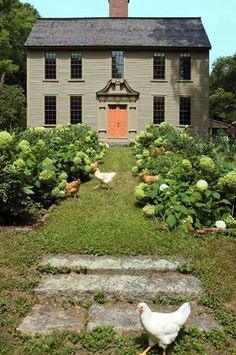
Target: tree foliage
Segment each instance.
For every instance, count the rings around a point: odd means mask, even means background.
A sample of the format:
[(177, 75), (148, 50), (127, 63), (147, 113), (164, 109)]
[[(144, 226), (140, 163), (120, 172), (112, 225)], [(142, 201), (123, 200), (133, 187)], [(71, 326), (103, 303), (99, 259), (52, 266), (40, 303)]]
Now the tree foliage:
[(221, 120), (229, 123), (234, 121), (235, 119), (236, 107), (236, 98), (235, 93), (223, 91), (225, 90), (221, 88), (217, 88), (212, 94), (209, 99), (210, 101), (210, 110), (216, 118), (221, 119)]
[(219, 57), (213, 64), (213, 66), (210, 78), (210, 89), (211, 93), (220, 88), (224, 89), (225, 92), (231, 92), (235, 94), (236, 94), (236, 52), (235, 54), (231, 56)]
[(1, 85), (0, 88), (0, 130), (4, 130), (14, 128), (20, 127), (24, 128), (26, 124), (26, 120), (25, 97), (24, 92), (21, 87), (12, 85)]
[(220, 57), (213, 63), (213, 67), (212, 72), (210, 76), (210, 117), (222, 120), (226, 122), (232, 122), (236, 120), (236, 54), (232, 55), (233, 56)]
[(0, 0), (0, 44), (1, 42), (0, 51), (0, 74), (1, 84), (7, 83), (12, 84), (18, 83), (22, 86), (25, 86), (26, 66), (26, 52), (24, 47), (24, 43), (26, 40), (36, 19), (39, 15), (36, 9), (35, 9), (29, 4), (23, 4), (18, 0)]

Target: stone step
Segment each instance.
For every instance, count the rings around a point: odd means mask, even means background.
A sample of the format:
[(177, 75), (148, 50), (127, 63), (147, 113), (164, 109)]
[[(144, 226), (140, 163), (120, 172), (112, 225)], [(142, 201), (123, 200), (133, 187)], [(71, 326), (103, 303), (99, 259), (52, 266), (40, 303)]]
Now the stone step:
[(177, 271), (179, 267), (186, 263), (182, 260), (173, 260), (173, 261), (158, 257), (145, 256), (127, 257), (121, 257), (119, 258), (107, 256), (90, 256), (68, 255), (48, 255), (41, 261), (40, 266), (44, 266), (49, 265), (56, 268), (65, 267), (72, 269), (79, 269), (86, 270), (86, 273), (99, 273), (103, 272), (123, 273), (121, 274), (130, 273), (128, 274), (135, 273), (159, 272), (166, 271)]
[[(140, 323), (139, 318), (136, 312), (136, 305), (132, 305), (125, 303), (127, 304), (119, 304), (114, 306), (108, 304), (104, 305), (100, 305), (96, 304), (90, 307), (88, 317), (87, 330), (90, 331), (94, 328), (98, 326), (113, 326), (116, 331), (120, 333), (126, 333), (137, 332), (143, 329)], [(193, 327), (197, 327), (202, 330), (208, 330), (212, 328), (222, 328), (215, 321), (213, 313), (206, 313), (206, 310), (192, 302), (191, 307), (191, 313), (186, 323), (186, 325)], [(173, 305), (164, 307), (149, 305), (152, 310), (165, 313), (176, 311), (180, 306)]]
[(90, 297), (99, 292), (105, 293), (109, 299), (125, 300), (139, 302), (143, 300), (154, 300), (159, 295), (178, 295), (196, 297), (200, 296), (202, 292), (199, 280), (193, 276), (174, 273), (165, 273), (161, 275), (136, 276), (138, 275), (113, 275), (91, 274), (87, 275), (81, 274), (57, 275), (44, 275), (40, 284), (36, 287), (35, 292), (40, 296), (44, 298), (73, 297), (77, 302)]
[(23, 321), (17, 329), (23, 333), (28, 334), (47, 334), (56, 330), (59, 331), (73, 331), (80, 332), (85, 330), (85, 310), (81, 307), (69, 307), (63, 308), (53, 304), (38, 304), (33, 307), (32, 314), (24, 318)]
[[(69, 306), (65, 308), (62, 308), (56, 305), (44, 304), (40, 304), (35, 306), (31, 315), (26, 317), (18, 328), (18, 330), (25, 334), (47, 334), (53, 331), (74, 331), (78, 332), (85, 331), (92, 331), (92, 329), (98, 326), (113, 326), (116, 331), (120, 334), (133, 334), (143, 331), (137, 314), (135, 311), (137, 305), (126, 303), (108, 303), (104, 305), (95, 304), (91, 306), (89, 310), (85, 310), (83, 307), (75, 306)], [(222, 328), (215, 322), (213, 313), (206, 313), (206, 310), (195, 303), (191, 303), (192, 312), (186, 324), (188, 326), (192, 326), (197, 327), (203, 330), (208, 330), (212, 328)], [(156, 305), (154, 306), (149, 304), (153, 311), (164, 312), (171, 312), (177, 310), (179, 306), (160, 307)]]

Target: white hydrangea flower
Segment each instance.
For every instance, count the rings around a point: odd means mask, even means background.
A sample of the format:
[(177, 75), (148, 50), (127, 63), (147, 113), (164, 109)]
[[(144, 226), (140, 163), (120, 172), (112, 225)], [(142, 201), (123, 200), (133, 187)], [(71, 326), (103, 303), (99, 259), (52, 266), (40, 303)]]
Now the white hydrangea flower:
[(226, 229), (226, 223), (224, 221), (220, 220), (216, 221), (215, 224), (216, 228), (222, 229)]
[(205, 191), (208, 187), (208, 183), (204, 180), (199, 180), (196, 185), (197, 189), (197, 190), (201, 191)]
[(45, 132), (46, 128), (45, 130), (45, 127), (35, 127), (34, 131), (37, 133), (40, 133)]
[(168, 188), (170, 187), (166, 184), (161, 184), (159, 189), (161, 192), (167, 189)]
[(61, 190), (60, 192), (59, 190), (59, 196), (60, 198), (64, 198), (66, 195), (65, 191)]

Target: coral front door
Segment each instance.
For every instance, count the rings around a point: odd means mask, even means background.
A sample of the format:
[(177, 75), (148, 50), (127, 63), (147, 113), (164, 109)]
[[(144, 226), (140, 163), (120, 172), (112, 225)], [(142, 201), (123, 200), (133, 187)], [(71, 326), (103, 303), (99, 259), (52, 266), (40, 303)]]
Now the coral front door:
[(108, 118), (108, 138), (128, 138), (128, 119), (127, 106), (125, 105), (109, 105)]

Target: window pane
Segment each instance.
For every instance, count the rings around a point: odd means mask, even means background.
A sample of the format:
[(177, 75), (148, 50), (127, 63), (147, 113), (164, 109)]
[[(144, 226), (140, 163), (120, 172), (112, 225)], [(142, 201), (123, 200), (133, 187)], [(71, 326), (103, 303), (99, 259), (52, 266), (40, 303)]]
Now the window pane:
[(165, 54), (163, 53), (154, 53), (153, 62), (153, 75), (154, 79), (165, 79)]
[(80, 52), (71, 52), (71, 79), (81, 79), (82, 77), (82, 56)]
[(181, 54), (179, 58), (179, 79), (182, 80), (191, 80), (191, 58), (190, 54), (186, 53), (182, 54)]
[(191, 123), (191, 97), (180, 97), (180, 101), (179, 108), (180, 109), (179, 114), (179, 121), (180, 125), (190, 125)]
[(55, 125), (56, 123), (56, 96), (45, 96), (45, 125)]
[(153, 123), (155, 124), (159, 124), (165, 120), (165, 97), (154, 97), (153, 102)]
[(112, 51), (112, 78), (123, 78), (124, 76), (124, 52), (122, 51)]
[(70, 99), (70, 123), (73, 124), (82, 123), (82, 96), (71, 96)]
[(45, 79), (56, 79), (56, 52), (46, 52), (45, 55)]

